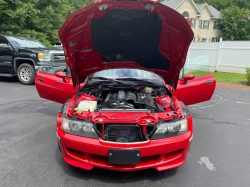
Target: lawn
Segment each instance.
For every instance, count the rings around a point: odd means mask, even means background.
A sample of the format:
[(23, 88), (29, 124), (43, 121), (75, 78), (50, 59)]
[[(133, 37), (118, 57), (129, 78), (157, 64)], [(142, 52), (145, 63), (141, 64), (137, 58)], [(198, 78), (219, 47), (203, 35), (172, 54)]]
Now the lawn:
[(194, 72), (188, 72), (194, 74), (196, 76), (201, 76), (209, 73), (213, 74), (214, 78), (215, 76), (216, 81), (223, 82), (234, 83), (238, 83), (242, 84), (247, 83), (247, 79), (246, 74), (238, 74), (232, 73), (216, 72), (207, 72), (198, 71)]

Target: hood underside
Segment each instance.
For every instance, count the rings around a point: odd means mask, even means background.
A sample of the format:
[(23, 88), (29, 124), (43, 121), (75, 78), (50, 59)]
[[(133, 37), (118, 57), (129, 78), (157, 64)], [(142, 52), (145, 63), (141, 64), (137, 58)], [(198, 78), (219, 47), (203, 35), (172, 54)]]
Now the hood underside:
[(69, 16), (63, 25), (59, 32), (59, 36), (64, 48), (66, 61), (71, 71), (74, 86), (80, 82), (84, 82), (87, 76), (94, 73), (105, 69), (130, 68), (151, 71), (162, 77), (167, 84), (173, 85), (175, 89), (178, 81), (180, 71), (184, 65), (188, 49), (193, 37), (193, 33), (190, 27), (184, 17), (174, 10), (156, 1), (96, 1), (91, 4), (84, 7), (78, 10)]

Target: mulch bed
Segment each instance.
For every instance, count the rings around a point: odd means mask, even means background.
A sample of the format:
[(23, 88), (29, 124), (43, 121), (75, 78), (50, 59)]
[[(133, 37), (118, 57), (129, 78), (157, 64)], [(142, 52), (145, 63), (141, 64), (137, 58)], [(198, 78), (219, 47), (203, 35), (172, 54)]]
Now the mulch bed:
[(248, 83), (242, 83), (244, 82), (236, 83), (232, 83), (220, 82), (216, 82), (216, 88), (222, 89), (226, 89), (239, 90), (249, 90), (250, 92), (250, 84)]

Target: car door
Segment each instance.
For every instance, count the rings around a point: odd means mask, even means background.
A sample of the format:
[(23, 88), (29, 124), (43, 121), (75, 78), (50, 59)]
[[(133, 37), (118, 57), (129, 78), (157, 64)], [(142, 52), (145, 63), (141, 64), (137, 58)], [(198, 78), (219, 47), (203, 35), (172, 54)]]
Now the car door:
[(68, 99), (70, 99), (75, 95), (76, 91), (73, 87), (72, 81), (71, 78), (66, 78), (68, 82), (64, 82), (63, 79), (56, 76), (52, 74), (50, 74), (43, 72), (39, 72), (36, 76), (35, 81), (36, 87), (39, 94), (41, 98), (42, 98), (64, 104)]
[[(177, 99), (181, 101), (186, 105), (190, 105), (210, 100), (213, 94), (215, 89), (216, 81), (212, 74), (207, 74), (209, 75), (205, 75), (197, 77), (184, 83), (184, 79), (179, 79), (176, 91), (174, 91), (174, 95)], [(71, 78), (67, 78), (68, 82), (63, 82), (63, 79), (55, 76), (55, 75), (42, 72), (39, 72), (36, 77), (35, 81), (36, 87), (40, 97), (60, 103), (65, 103), (69, 99), (73, 97), (76, 91), (73, 87)]]
[(178, 100), (183, 102), (186, 105), (190, 105), (206, 101), (210, 100), (214, 92), (216, 84), (216, 81), (213, 75), (211, 74), (206, 74), (208, 75), (198, 76), (191, 80), (187, 80), (185, 83), (184, 79), (180, 79), (178, 82), (177, 88), (175, 92), (174, 90), (174, 96), (177, 97)]
[(0, 37), (0, 73), (14, 73), (14, 70), (12, 61), (13, 55), (12, 48), (9, 43), (7, 39), (1, 36)]

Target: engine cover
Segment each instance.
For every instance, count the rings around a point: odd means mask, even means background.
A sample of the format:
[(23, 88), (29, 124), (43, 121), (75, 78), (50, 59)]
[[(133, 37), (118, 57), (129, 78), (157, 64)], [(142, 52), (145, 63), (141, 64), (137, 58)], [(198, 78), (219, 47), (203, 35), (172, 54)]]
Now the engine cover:
[(132, 109), (134, 108), (134, 104), (136, 101), (136, 95), (132, 92), (129, 91), (125, 92), (124, 90), (120, 90), (117, 92), (112, 92), (108, 93), (104, 101), (104, 108), (108, 108), (123, 109)]

